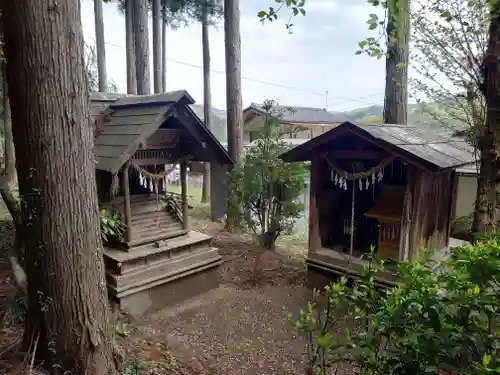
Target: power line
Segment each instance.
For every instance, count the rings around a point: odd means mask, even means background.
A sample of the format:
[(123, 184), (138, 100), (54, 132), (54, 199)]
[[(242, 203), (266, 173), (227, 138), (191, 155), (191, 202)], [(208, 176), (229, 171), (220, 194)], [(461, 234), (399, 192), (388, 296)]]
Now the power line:
[[(335, 99), (369, 105), (378, 105), (375, 103), (373, 103), (351, 98), (339, 96), (331, 96), (328, 91), (322, 93), (309, 90), (281, 84), (262, 80), (255, 78), (251, 77), (241, 76), (242, 80), (245, 80), (261, 84), (275, 87), (293, 91), (306, 93), (319, 96), (324, 97), (326, 96), (326, 100), (330, 99)], [(196, 68), (202, 70), (204, 66), (197, 64), (191, 63), (166, 57), (166, 60), (170, 62), (185, 66)], [(125, 50), (127, 47), (120, 45), (107, 42), (104, 44)], [(225, 71), (214, 69), (210, 69), (211, 72), (218, 74), (225, 75)], [(381, 94), (371, 94), (360, 97), (360, 99), (374, 97)], [(90, 37), (87, 39), (93, 40), (95, 43), (95, 38)]]

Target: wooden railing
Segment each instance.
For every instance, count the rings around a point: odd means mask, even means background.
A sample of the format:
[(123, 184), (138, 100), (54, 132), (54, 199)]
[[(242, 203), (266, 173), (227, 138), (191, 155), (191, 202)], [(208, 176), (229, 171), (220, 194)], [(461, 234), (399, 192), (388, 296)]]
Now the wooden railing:
[(184, 217), (182, 207), (182, 198), (180, 194), (175, 193), (171, 192), (167, 192), (164, 199), (167, 205), (167, 209), (174, 214), (181, 223), (184, 223)]

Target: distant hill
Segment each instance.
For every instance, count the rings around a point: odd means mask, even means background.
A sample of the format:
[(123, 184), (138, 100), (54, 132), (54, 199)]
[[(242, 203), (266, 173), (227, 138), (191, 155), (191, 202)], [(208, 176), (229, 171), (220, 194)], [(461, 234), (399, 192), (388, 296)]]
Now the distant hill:
[[(350, 121), (359, 124), (367, 124), (380, 123), (383, 115), (383, 105), (373, 105), (366, 107), (353, 109), (353, 110), (342, 112), (329, 111), (338, 117), (340, 121)], [(408, 106), (408, 124), (417, 126), (422, 125), (440, 131), (446, 130), (440, 122), (435, 119), (425, 111), (424, 104), (410, 103)], [(227, 143), (226, 112), (220, 109), (212, 108), (213, 120), (213, 131), (218, 140), (222, 143)], [(191, 107), (200, 118), (203, 119), (203, 105), (194, 104)], [(463, 128), (464, 124), (456, 122), (450, 124), (450, 128)]]
[[(219, 142), (223, 143), (227, 142), (226, 111), (215, 108), (212, 108), (212, 122), (213, 132), (215, 136), (219, 141)], [(195, 104), (190, 106), (196, 114), (203, 120), (204, 116), (203, 105)]]

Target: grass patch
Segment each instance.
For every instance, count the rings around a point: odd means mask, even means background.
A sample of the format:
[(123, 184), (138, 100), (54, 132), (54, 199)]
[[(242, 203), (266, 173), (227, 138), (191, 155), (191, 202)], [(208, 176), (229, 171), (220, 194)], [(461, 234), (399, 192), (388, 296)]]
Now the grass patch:
[[(202, 189), (200, 188), (192, 187), (188, 187), (187, 191), (188, 199), (194, 202), (199, 202), (201, 201)], [(179, 185), (173, 184), (169, 184), (167, 188), (167, 191), (172, 193), (181, 194), (181, 186)]]

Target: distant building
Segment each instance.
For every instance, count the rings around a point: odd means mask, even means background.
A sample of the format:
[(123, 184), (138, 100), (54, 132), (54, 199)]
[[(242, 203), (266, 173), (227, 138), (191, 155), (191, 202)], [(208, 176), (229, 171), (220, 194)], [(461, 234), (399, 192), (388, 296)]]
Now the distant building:
[[(343, 122), (349, 120), (343, 113), (332, 113), (323, 108), (302, 107), (294, 106), (280, 106), (272, 107), (283, 114), (279, 121), (282, 123), (282, 130), (289, 133), (290, 138), (295, 139), (311, 139), (329, 130)], [(248, 144), (258, 138), (258, 131), (262, 128), (265, 118), (265, 110), (259, 105), (253, 103), (244, 110), (244, 143)]]

